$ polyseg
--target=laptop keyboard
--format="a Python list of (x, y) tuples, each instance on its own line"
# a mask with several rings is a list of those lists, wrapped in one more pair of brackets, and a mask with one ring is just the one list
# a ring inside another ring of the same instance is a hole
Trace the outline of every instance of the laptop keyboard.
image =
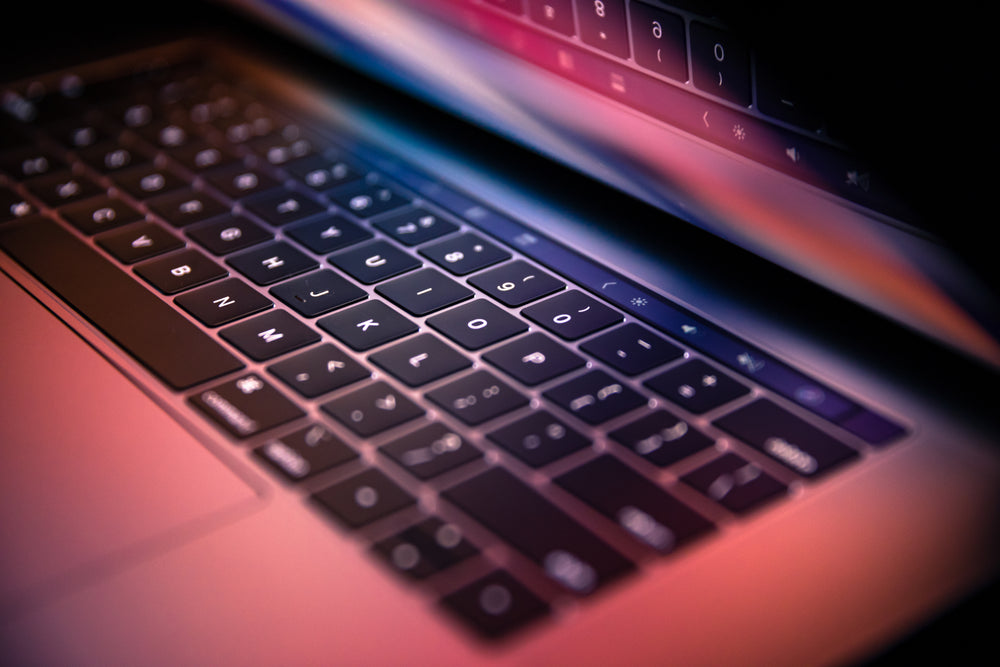
[(368, 546), (375, 557), (482, 636), (499, 638), (545, 617), (575, 597), (586, 596), (704, 538), (808, 482), (904, 435), (902, 426), (705, 319), (405, 162), (322, 123), (303, 120), (209, 68), (184, 64), (108, 80), (60, 79), (63, 91), (41, 97), (15, 86), (5, 91), (0, 186), (0, 247), (290, 488)]

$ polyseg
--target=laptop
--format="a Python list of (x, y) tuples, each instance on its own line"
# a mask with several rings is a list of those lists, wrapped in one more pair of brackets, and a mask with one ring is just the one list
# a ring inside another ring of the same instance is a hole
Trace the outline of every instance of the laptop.
[(946, 67), (949, 90), (977, 93), (976, 41), (939, 35), (933, 19), (852, 13), (849, 4), (819, 15), (766, 2), (755, 9), (683, 0), (235, 0), (227, 3), (18, 9), (4, 50), (0, 152), (0, 270), (2, 401), (0, 405), (0, 650), (7, 664), (374, 664), (885, 664), (933, 658), (975, 663), (988, 643), (980, 629), (996, 603), (1000, 426), (992, 406), (1000, 363), (996, 275), (986, 241), (989, 170), (964, 160), (983, 148), (962, 108), (930, 96), (943, 62), (919, 46), (932, 33), (966, 66)]

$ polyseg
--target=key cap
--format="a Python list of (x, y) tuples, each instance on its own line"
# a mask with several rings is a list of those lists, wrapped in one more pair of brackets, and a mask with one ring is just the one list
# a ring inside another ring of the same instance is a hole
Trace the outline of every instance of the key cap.
[(256, 223), (243, 216), (228, 215), (223, 218), (188, 228), (186, 233), (201, 245), (217, 256), (244, 249), (269, 241), (273, 238), (273, 234)]
[(375, 241), (336, 254), (328, 258), (330, 262), (362, 283), (370, 284), (419, 268), (422, 264), (419, 260), (384, 241)]
[(199, 392), (188, 400), (219, 425), (238, 438), (246, 438), (303, 416), (302, 411), (257, 374), (251, 373)]
[(172, 294), (228, 276), (227, 271), (195, 249), (186, 249), (177, 251), (156, 259), (148, 260), (135, 266), (135, 272), (166, 294)]
[(361, 437), (368, 437), (404, 423), (424, 414), (424, 410), (386, 383), (378, 380), (321, 406), (324, 411), (330, 414)]
[(427, 398), (440, 406), (457, 418), (470, 425), (477, 425), (528, 404), (527, 398), (487, 371), (478, 371), (453, 381), (428, 393)]
[(436, 270), (428, 268), (416, 271), (398, 279), (379, 285), (375, 291), (413, 315), (422, 316), (471, 298), (474, 295), (472, 291)]
[(644, 384), (669, 400), (695, 414), (701, 414), (725, 404), (748, 393), (749, 389), (731, 377), (699, 359), (694, 359), (647, 380)]
[(312, 498), (336, 518), (349, 527), (358, 528), (416, 503), (413, 497), (382, 473), (374, 469), (368, 469), (361, 473), (315, 493)]
[(286, 384), (307, 398), (313, 398), (370, 377), (370, 371), (355, 360), (350, 355), (331, 344), (327, 343), (310, 349), (268, 367), (269, 372), (277, 376)]
[(470, 283), (507, 306), (517, 307), (565, 288), (565, 283), (521, 260), (517, 260), (469, 278)]
[(630, 8), (631, 29), (636, 62), (643, 67), (682, 83), (688, 81), (687, 49), (684, 19), (680, 15), (650, 6), (640, 2), (632, 2)]
[(457, 225), (422, 207), (419, 207), (397, 213), (374, 222), (373, 225), (407, 246), (415, 246), (448, 234), (458, 229)]
[(170, 157), (177, 161), (183, 166), (193, 172), (198, 173), (217, 167), (230, 166), (239, 163), (239, 159), (225, 148), (213, 145), (203, 140), (196, 139), (189, 142), (183, 146), (170, 151)]
[(272, 294), (304, 316), (313, 317), (367, 298), (367, 294), (358, 287), (330, 270), (321, 270), (283, 283), (270, 289)]
[(317, 262), (288, 243), (282, 242), (275, 242), (246, 251), (229, 257), (227, 262), (258, 285), (269, 285), (293, 276), (310, 271), (318, 266)]
[(49, 206), (54, 208), (102, 194), (106, 192), (104, 188), (85, 176), (75, 174), (68, 170), (62, 170), (31, 179), (24, 183), (29, 191)]
[(599, 424), (622, 415), (647, 403), (647, 398), (630, 388), (622, 384), (603, 371), (595, 370), (565, 382), (544, 392), (544, 396), (575, 416), (591, 424)]
[(118, 230), (107, 232), (96, 237), (96, 242), (120, 261), (129, 264), (144, 260), (158, 255), (184, 247), (184, 242), (169, 232), (158, 224), (142, 222)]
[(534, 22), (570, 37), (575, 35), (575, 29), (572, 4), (572, 0), (528, 0), (529, 17)]
[(522, 314), (551, 332), (567, 340), (576, 340), (617, 323), (623, 319), (620, 314), (580, 291), (574, 290), (558, 295), (524, 309)]
[(585, 364), (585, 359), (570, 349), (539, 332), (535, 332), (514, 340), (490, 351), (482, 356), (485, 360), (525, 384), (531, 386), (537, 385), (581, 367)]
[(363, 169), (345, 160), (315, 155), (292, 161), (285, 165), (285, 169), (299, 180), (309, 187), (319, 191), (325, 191), (339, 185), (361, 179)]
[(147, 204), (153, 212), (175, 227), (182, 227), (195, 223), (204, 221), (229, 212), (229, 207), (225, 205), (206, 193), (189, 189), (183, 189), (178, 191), (152, 199)]
[(613, 431), (608, 435), (615, 441), (658, 466), (665, 467), (714, 444), (714, 440), (705, 435), (683, 420), (662, 409), (657, 410)]
[(483, 299), (478, 299), (464, 305), (456, 307), (428, 319), (427, 324), (467, 349), (472, 350), (479, 349), (526, 331), (529, 327), (524, 322), (490, 302)]
[(439, 423), (435, 422), (391, 442), (379, 448), (379, 452), (388, 457), (410, 473), (422, 480), (431, 478), (482, 457), (482, 452), (467, 442), (458, 434)]
[(246, 201), (242, 204), (247, 210), (261, 218), (270, 225), (278, 227), (316, 215), (325, 211), (325, 207), (303, 195), (286, 190), (282, 190)]
[(230, 278), (206, 286), (176, 297), (174, 302), (207, 326), (220, 326), (272, 307), (271, 301), (238, 278)]
[(431, 517), (419, 523), (375, 544), (372, 550), (380, 556), (396, 571), (416, 579), (422, 579), (446, 569), (477, 554), (479, 550), (463, 537), (461, 530), (454, 524), (446, 523), (435, 517)]
[(370, 356), (369, 360), (411, 387), (419, 386), (434, 381), (471, 366), (472, 361), (431, 334), (420, 334)]
[(96, 170), (106, 174), (112, 174), (134, 166), (146, 164), (151, 161), (151, 156), (146, 150), (135, 146), (123, 144), (114, 139), (113, 141), (102, 142), (78, 151), (78, 154), (83, 161)]
[(0, 223), (26, 217), (36, 212), (34, 206), (28, 202), (25, 198), (8, 188), (0, 186)]
[(419, 327), (410, 320), (380, 301), (371, 300), (359, 305), (323, 318), (317, 321), (318, 325), (354, 350), (363, 351), (403, 337), (417, 331)]
[(320, 218), (322, 219), (292, 226), (285, 230), (288, 235), (314, 252), (324, 254), (340, 250), (372, 238), (372, 233), (338, 215)]
[(258, 170), (248, 168), (240, 163), (232, 165), (220, 167), (207, 172), (203, 175), (205, 180), (229, 198), (234, 199), (240, 199), (268, 191), (280, 185), (276, 179)]
[(510, 254), (476, 234), (464, 233), (420, 248), (420, 254), (430, 259), (443, 268), (456, 275), (465, 275), (499, 262), (510, 258)]
[(484, 638), (495, 639), (509, 635), (549, 613), (548, 604), (503, 570), (497, 570), (442, 598), (441, 605)]
[(168, 170), (160, 168), (151, 163), (120, 171), (114, 175), (114, 181), (118, 186), (136, 199), (144, 199), (177, 190), (185, 186), (186, 182)]
[(612, 330), (588, 341), (581, 345), (581, 349), (631, 377), (643, 373), (682, 356), (683, 350), (638, 324), (631, 323)]
[(592, 444), (589, 439), (568, 426), (545, 410), (538, 410), (513, 423), (491, 432), (487, 435), (491, 440), (532, 467), (540, 467)]
[(392, 188), (380, 183), (370, 183), (366, 181), (360, 181), (338, 187), (325, 193), (332, 200), (356, 216), (366, 218), (397, 208), (408, 203), (409, 199)]
[(588, 594), (634, 568), (633, 564), (545, 498), (502, 468), (495, 467), (444, 491), (443, 497), (467, 513), (499, 537), (508, 542), (541, 567), (549, 577), (576, 594)]
[(714, 421), (715, 425), (772, 457), (803, 476), (811, 477), (819, 475), (856, 457), (858, 452), (766, 399), (760, 399)]
[[(39, 218), (19, 223), (10, 223), (0, 227), (0, 244), (7, 252), (108, 336), (174, 389), (185, 389), (242, 368), (244, 364), (180, 313), (66, 230), (50, 220)], [(123, 312), (129, 313), (131, 317), (120, 317)]]
[(743, 514), (748, 512), (786, 492), (787, 488), (784, 484), (766, 473), (758, 466), (733, 453), (727, 453), (717, 459), (683, 476), (681, 480), (693, 487), (733, 512)]
[(748, 47), (741, 42), (735, 34), (715, 28), (699, 22), (692, 22), (690, 26), (692, 70), (692, 81), (697, 88), (739, 105), (749, 106), (751, 101), (750, 56)]
[(616, 523), (633, 538), (661, 552), (667, 553), (714, 528), (712, 523), (655, 484), (612, 456), (602, 455), (556, 478), (555, 483), (567, 490)]
[(621, 58), (629, 58), (629, 45), (626, 20), (625, 0), (575, 0), (580, 28), (580, 37), (586, 43)]
[(257, 361), (267, 360), (321, 340), (319, 334), (285, 311), (275, 310), (219, 331), (220, 336)]
[(82, 232), (91, 235), (138, 221), (142, 219), (142, 214), (130, 205), (119, 199), (106, 196), (100, 196), (65, 206), (60, 211), (65, 218)]
[(357, 458), (357, 453), (324, 426), (316, 423), (277, 439), (271, 440), (266, 444), (254, 450), (254, 454), (293, 482), (304, 479)]

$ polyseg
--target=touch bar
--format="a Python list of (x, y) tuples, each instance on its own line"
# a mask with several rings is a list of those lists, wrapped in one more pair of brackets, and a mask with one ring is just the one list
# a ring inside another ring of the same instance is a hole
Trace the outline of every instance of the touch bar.
[(45, 284), (122, 347), (174, 389), (185, 389), (243, 367), (243, 363), (186, 318), (83, 242), (51, 220), (35, 218), (0, 230), (0, 246)]

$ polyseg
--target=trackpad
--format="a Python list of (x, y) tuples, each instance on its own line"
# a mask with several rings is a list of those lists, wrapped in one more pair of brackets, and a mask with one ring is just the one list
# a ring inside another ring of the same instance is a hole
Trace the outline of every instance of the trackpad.
[(157, 554), (240, 516), (261, 502), (252, 489), (89, 346), (4, 275), (0, 273), (0, 299), (7, 317), (0, 331), (0, 372), (3, 386), (0, 401), (0, 534), (3, 544), (0, 550), (0, 617), (8, 615)]

